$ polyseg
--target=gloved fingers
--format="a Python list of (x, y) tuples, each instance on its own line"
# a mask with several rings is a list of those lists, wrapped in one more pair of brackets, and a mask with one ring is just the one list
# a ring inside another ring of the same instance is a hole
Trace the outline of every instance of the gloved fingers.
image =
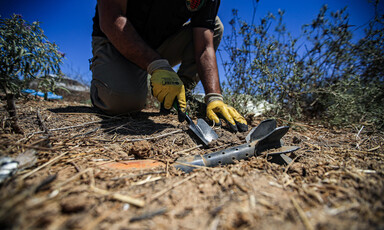
[(237, 110), (230, 106), (229, 106), (222, 101), (220, 100), (215, 100), (210, 102), (207, 106), (207, 115), (208, 119), (212, 120), (217, 124), (221, 124), (219, 117), (225, 120), (228, 125), (229, 129), (233, 132), (238, 132), (236, 131), (244, 132), (248, 130), (247, 122), (246, 121), (237, 111)]
[(225, 106), (219, 107), (221, 108), (216, 111), (222, 116), (222, 118), (226, 120), (226, 124), (227, 123), (230, 125), (234, 125), (234, 126), (236, 125), (235, 121), (231, 115), (231, 114), (226, 104), (223, 105)]
[(156, 96), (154, 93), (154, 95), (158, 100), (159, 102), (164, 104), (164, 108), (168, 109), (169, 111), (170, 107), (171, 106), (167, 106), (165, 103), (165, 99), (167, 95), (167, 92), (165, 90), (161, 90), (161, 92), (160, 90)]
[(231, 132), (236, 132), (238, 131), (235, 120), (233, 118), (227, 105), (223, 103), (225, 105), (220, 109), (219, 114), (219, 116), (223, 118), (228, 126)]
[(163, 99), (164, 105), (164, 107), (167, 109), (171, 109), (172, 106), (175, 99), (176, 99), (177, 95), (175, 92), (175, 91), (170, 90), (170, 92), (169, 90), (167, 94), (166, 92)]
[(207, 109), (206, 114), (208, 119), (212, 121), (213, 121), (216, 126), (221, 126), (221, 122), (219, 118), (216, 114), (211, 108), (207, 107)]
[(231, 116), (235, 121), (237, 127), (240, 132), (244, 132), (248, 130), (248, 127), (247, 122), (244, 117), (240, 115), (236, 109), (230, 106), (228, 106), (228, 110)]
[(234, 122), (235, 124), (231, 124), (233, 123), (229, 122), (227, 118), (223, 116), (221, 116), (223, 120), (224, 119), (230, 130), (232, 132), (236, 133), (238, 130), (236, 125), (236, 122)]
[(244, 132), (248, 131), (248, 125), (246, 124), (235, 121), (237, 127), (240, 132)]
[(211, 102), (210, 102), (207, 107), (207, 115), (208, 119), (213, 120), (215, 123), (215, 125), (221, 125), (221, 122), (219, 118), (220, 117), (224, 119), (228, 125), (232, 126), (231, 129), (234, 129), (232, 128), (237, 126), (236, 125), (234, 121), (230, 115), (228, 110), (226, 104), (222, 103), (224, 102), (220, 100), (216, 100)]
[(185, 89), (184, 85), (182, 85), (180, 93), (177, 95), (178, 105), (181, 111), (181, 112), (185, 113), (186, 111), (187, 105), (186, 100)]
[(187, 113), (186, 115), (187, 106), (186, 101), (185, 88), (183, 84), (180, 92), (177, 96), (177, 104), (176, 108), (178, 113), (178, 118), (179, 122), (183, 122), (187, 119), (186, 118)]
[(185, 94), (185, 90), (182, 82), (178, 76), (173, 70), (161, 69), (157, 69), (152, 72), (151, 78), (152, 92), (154, 96), (158, 99), (160, 103), (163, 103), (165, 109), (171, 109), (173, 103), (176, 97), (181, 97), (179, 96), (183, 91), (184, 99), (185, 100), (181, 99), (180, 101), (183, 108), (185, 111), (186, 105)]
[(159, 95), (161, 91), (160, 88), (157, 87), (152, 84), (152, 95), (156, 98), (158, 98), (158, 94)]

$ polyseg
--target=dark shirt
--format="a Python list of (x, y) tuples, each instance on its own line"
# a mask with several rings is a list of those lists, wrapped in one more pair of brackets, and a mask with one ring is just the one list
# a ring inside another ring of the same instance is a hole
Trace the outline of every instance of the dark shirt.
[[(206, 0), (205, 4), (199, 11), (193, 12), (188, 11), (185, 0), (127, 0), (127, 10), (126, 16), (138, 33), (148, 45), (155, 49), (159, 47), (167, 38), (176, 33), (182, 28), (183, 24), (190, 20), (192, 27), (201, 27), (210, 29), (214, 29), (215, 20), (221, 0)], [(98, 11), (96, 5), (96, 13), (93, 19), (93, 31), (92, 36), (102, 36), (106, 37), (104, 33), (100, 30)]]

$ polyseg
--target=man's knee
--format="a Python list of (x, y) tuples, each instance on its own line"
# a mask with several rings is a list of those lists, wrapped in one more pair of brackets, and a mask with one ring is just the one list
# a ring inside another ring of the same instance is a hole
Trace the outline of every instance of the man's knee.
[(91, 68), (92, 72), (91, 97), (94, 106), (97, 107), (107, 113), (115, 115), (138, 111), (144, 108), (148, 89), (147, 82), (147, 72), (128, 60), (119, 53), (116, 49), (106, 38), (94, 37), (93, 44), (93, 51), (94, 57), (92, 60)]
[(146, 102), (147, 91), (138, 93), (119, 93), (112, 90), (108, 86), (97, 80), (92, 80), (91, 87), (91, 100), (94, 106), (98, 108), (107, 114), (112, 115), (116, 115), (125, 114), (142, 110), (145, 106)]

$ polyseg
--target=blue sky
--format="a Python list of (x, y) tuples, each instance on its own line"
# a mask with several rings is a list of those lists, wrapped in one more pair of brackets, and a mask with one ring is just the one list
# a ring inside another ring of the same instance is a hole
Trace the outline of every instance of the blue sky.
[[(96, 0), (69, 0), (63, 1), (41, 0), (0, 0), (0, 15), (3, 17), (8, 17), (14, 13), (21, 14), (28, 22), (37, 21), (41, 21), (41, 26), (49, 40), (58, 44), (60, 50), (66, 54), (66, 59), (61, 67), (64, 73), (83, 75), (86, 80), (90, 82), (91, 78), (91, 74), (88, 67), (88, 59), (91, 58), (91, 44), (92, 18), (94, 15)], [(258, 5), (255, 22), (260, 18), (270, 12), (277, 14), (278, 9), (285, 10), (284, 20), (288, 30), (295, 34), (299, 32), (301, 25), (309, 23), (314, 19), (322, 5), (327, 4), (332, 12), (347, 5), (350, 16), (350, 23), (354, 25), (361, 25), (368, 21), (373, 15), (373, 8), (369, 5), (367, 0), (274, 0), (260, 0)], [(253, 9), (253, 0), (222, 0), (219, 12), (219, 15), (226, 28), (225, 33), (230, 33), (230, 28), (228, 24), (231, 18), (231, 13), (232, 9), (238, 9), (240, 17), (251, 22)], [(219, 68), (222, 80), (224, 76), (222, 68)], [(383, 2), (381, 2), (380, 9), (384, 10)]]

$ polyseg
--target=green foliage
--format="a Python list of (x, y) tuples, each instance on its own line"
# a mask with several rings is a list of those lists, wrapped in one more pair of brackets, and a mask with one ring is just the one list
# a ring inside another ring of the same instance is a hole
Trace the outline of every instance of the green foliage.
[[(375, 17), (367, 24), (362, 27), (366, 29), (363, 38), (357, 39), (353, 37), (353, 33), (361, 27), (355, 27), (349, 24), (349, 16), (346, 12), (346, 8), (338, 11), (329, 13), (325, 4), (321, 9), (316, 18), (309, 24), (303, 26), (301, 35), (295, 38), (287, 31), (283, 21), (284, 11), (279, 11), (277, 17), (271, 13), (261, 19), (259, 24), (249, 24), (240, 18), (236, 10), (233, 11), (233, 18), (230, 22), (232, 29), (231, 35), (224, 37), (224, 47), (230, 60), (224, 63), (227, 81), (224, 87), (226, 93), (227, 101), (240, 110), (245, 102), (242, 98), (241, 103), (235, 98), (242, 94), (252, 95), (254, 101), (264, 100), (275, 105), (272, 110), (273, 114), (288, 119), (301, 119), (305, 117), (312, 117), (334, 125), (346, 125), (361, 122), (383, 126), (384, 98), (384, 15), (377, 12)], [(377, 10), (378, 1), (374, 4)]]
[(70, 93), (70, 91), (64, 87), (57, 86), (57, 84), (56, 83), (60, 81), (62, 77), (61, 75), (46, 75), (39, 77), (39, 79), (37, 87), (38, 90), (44, 93), (44, 99), (47, 100), (48, 94), (48, 92), (54, 92), (58, 89), (60, 89), (66, 92), (66, 93)]
[[(27, 86), (30, 81), (41, 76), (47, 76), (50, 74), (60, 74), (60, 64), (64, 56), (64, 54), (58, 51), (57, 45), (48, 41), (39, 25), (39, 22), (34, 22), (30, 24), (23, 19), (20, 15), (14, 15), (10, 18), (0, 18), (0, 84), (5, 92), (8, 94), (18, 94), (21, 89)], [(52, 83), (48, 83), (47, 85), (52, 85)]]

